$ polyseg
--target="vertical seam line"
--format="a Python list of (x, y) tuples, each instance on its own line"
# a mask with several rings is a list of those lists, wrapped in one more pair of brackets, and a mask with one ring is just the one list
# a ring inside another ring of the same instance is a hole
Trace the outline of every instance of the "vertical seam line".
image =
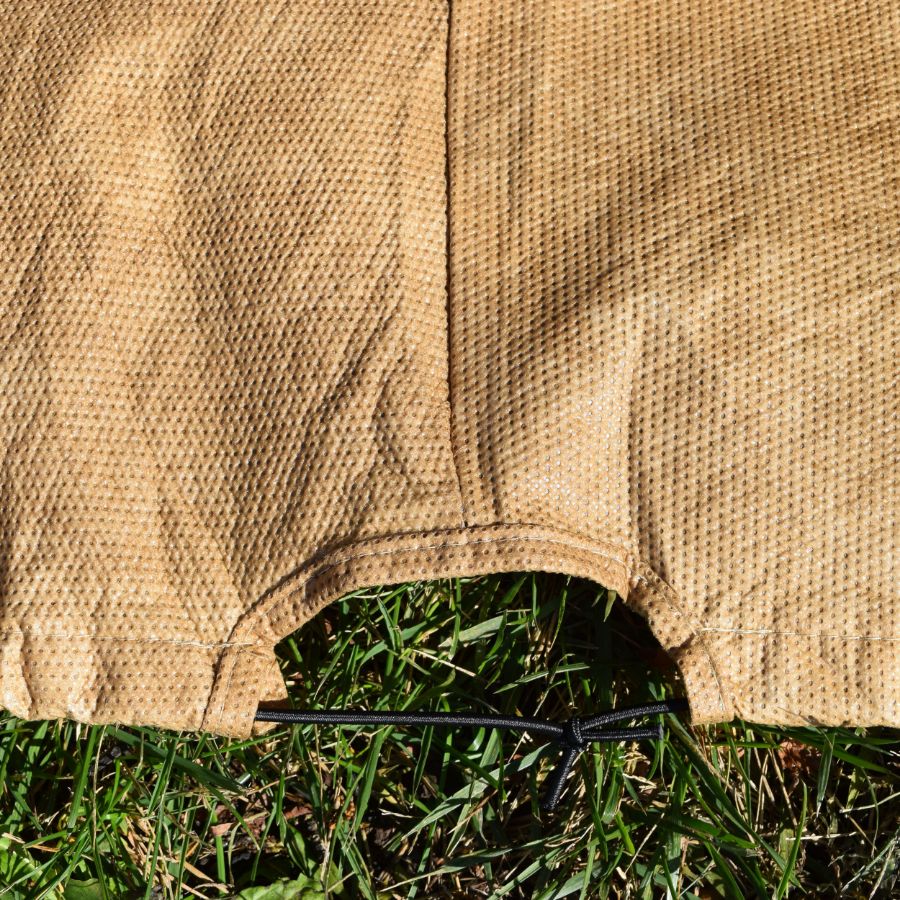
[(455, 424), (453, 376), (452, 287), (453, 266), (452, 261), (451, 181), (450, 152), (451, 148), (450, 127), (451, 91), (450, 86), (453, 21), (453, 0), (446, 0), (447, 18), (444, 75), (444, 143), (445, 165), (445, 248), (446, 270), (445, 274), (447, 355), (447, 386), (449, 437), (450, 454), (456, 478), (460, 501), (461, 523), (463, 528), (468, 528), (468, 520), (455, 439), (456, 428)]

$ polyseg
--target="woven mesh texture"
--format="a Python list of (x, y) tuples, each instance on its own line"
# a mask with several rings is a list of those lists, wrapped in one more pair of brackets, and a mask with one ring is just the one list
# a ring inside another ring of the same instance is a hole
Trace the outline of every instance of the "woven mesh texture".
[(644, 615), (683, 673), (693, 721), (900, 725), (900, 600), (897, 593), (897, 360), (900, 269), (900, 7), (890, 0), (452, 0), (229, 0), (7, 0), (0, 10), (0, 703), (17, 715), (201, 729), (242, 737), (275, 727), (251, 721), (258, 702), (286, 696), (272, 647), (331, 600), (362, 585), (523, 569), (572, 573), (613, 587)]

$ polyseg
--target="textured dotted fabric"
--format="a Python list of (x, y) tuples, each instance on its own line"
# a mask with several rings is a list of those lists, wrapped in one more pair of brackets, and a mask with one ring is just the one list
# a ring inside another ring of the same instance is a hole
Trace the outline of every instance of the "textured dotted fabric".
[(252, 721), (258, 703), (286, 697), (273, 646), (337, 596), (370, 584), (526, 569), (569, 573), (608, 585), (642, 613), (683, 674), (693, 721), (900, 725), (900, 598), (897, 591), (898, 291), (900, 287), (900, 7), (891, 0), (313, 0), (296, 4), (258, 0), (8, 0), (0, 9), (0, 704), (17, 715), (201, 729), (241, 737), (275, 727)]

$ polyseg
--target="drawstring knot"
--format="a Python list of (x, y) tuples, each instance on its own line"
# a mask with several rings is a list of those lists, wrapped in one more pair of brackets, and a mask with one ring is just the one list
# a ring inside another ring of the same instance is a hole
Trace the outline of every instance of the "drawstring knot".
[(581, 725), (582, 720), (578, 717), (574, 717), (564, 723), (561, 741), (566, 747), (582, 750), (587, 744), (583, 736)]
[(546, 811), (552, 811), (558, 804), (566, 779), (580, 755), (593, 743), (607, 743), (639, 739), (661, 739), (663, 735), (662, 726), (612, 729), (603, 729), (602, 726), (611, 722), (661, 712), (673, 712), (686, 709), (686, 703), (680, 699), (658, 703), (612, 711), (590, 718), (572, 717), (561, 726), (557, 741), (563, 748), (562, 756), (546, 783), (545, 794), (540, 807)]
[(673, 699), (626, 708), (610, 710), (592, 717), (572, 717), (562, 724), (536, 718), (474, 714), (434, 713), (413, 713), (390, 711), (371, 712), (344, 710), (301, 711), (280, 709), (258, 709), (255, 720), (295, 724), (400, 726), (404, 725), (485, 727), (527, 732), (551, 738), (562, 748), (562, 756), (548, 779), (541, 808), (550, 812), (557, 806), (567, 777), (581, 753), (592, 744), (645, 739), (661, 739), (663, 735), (662, 724), (648, 727), (606, 728), (609, 724), (656, 714), (687, 711), (687, 702), (682, 699)]

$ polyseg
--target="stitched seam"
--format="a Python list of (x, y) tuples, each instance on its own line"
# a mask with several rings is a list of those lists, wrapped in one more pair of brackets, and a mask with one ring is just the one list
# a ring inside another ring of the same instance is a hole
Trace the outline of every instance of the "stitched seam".
[[(468, 541), (444, 541), (429, 545), (416, 545), (408, 547), (396, 547), (352, 554), (324, 564), (319, 568), (311, 571), (285, 595), (273, 597), (271, 603), (256, 610), (252, 621), (276, 618), (282, 613), (277, 612), (279, 606), (291, 603), (311, 580), (324, 577), (336, 568), (361, 558), (444, 549), (461, 548), (482, 544), (523, 543), (541, 543), (565, 547), (569, 550), (583, 552), (624, 567), (629, 585), (633, 583), (628, 562), (616, 556), (599, 550), (592, 546), (577, 546), (574, 542), (533, 535), (480, 538)], [(717, 685), (719, 704), (723, 713), (727, 713), (722, 680), (715, 661), (701, 630), (683, 610), (674, 590), (641, 560), (641, 565), (653, 578), (638, 575), (636, 580), (643, 580), (654, 596), (663, 598), (674, 614), (685, 621), (705, 653)], [(237, 662), (236, 657), (230, 666), (224, 687), (222, 702), (213, 722), (220, 721), (230, 690), (233, 673)], [(627, 548), (620, 545), (626, 559), (632, 557)], [(506, 525), (502, 528), (530, 527), (522, 524)], [(235, 624), (235, 631), (241, 623)]]
[(260, 647), (259, 642), (241, 641), (207, 642), (162, 638), (135, 638), (113, 635), (86, 633), (66, 633), (46, 632), (33, 629), (8, 629), (0, 631), (1, 636), (20, 635), (58, 639), (86, 639), (149, 644), (158, 643), (181, 646), (194, 646), (204, 648), (254, 647)]
[(677, 594), (671, 586), (654, 571), (649, 565), (642, 561), (641, 565), (649, 575), (638, 575), (637, 581), (643, 581), (650, 590), (654, 596), (660, 596), (665, 599), (678, 615), (682, 616), (692, 634), (696, 636), (699, 644), (706, 656), (716, 682), (720, 707), (724, 715), (728, 713), (723, 686), (723, 681), (708, 643), (703, 636), (702, 628), (683, 610)]
[[(627, 567), (627, 562), (615, 556), (598, 551), (588, 546), (577, 546), (567, 541), (533, 536), (511, 537), (482, 538), (461, 542), (445, 542), (429, 545), (421, 545), (405, 548), (394, 548), (377, 551), (371, 551), (346, 557), (329, 564), (326, 568), (333, 568), (357, 559), (407, 552), (424, 551), (436, 549), (449, 549), (487, 544), (494, 544), (528, 542), (535, 542), (561, 546), (598, 556)], [(308, 577), (318, 577), (318, 572)]]
[(444, 81), (444, 143), (445, 165), (445, 249), (446, 269), (445, 273), (446, 309), (446, 345), (447, 397), (449, 444), (449, 450), (459, 492), (461, 524), (464, 529), (468, 526), (468, 518), (461, 478), (461, 473), (455, 443), (455, 417), (453, 405), (452, 332), (452, 259), (451, 242), (452, 236), (451, 213), (450, 138), (450, 98), (451, 94), (450, 81), (452, 23), (452, 0), (448, 0)]
[(900, 636), (886, 636), (860, 635), (820, 632), (811, 632), (771, 629), (733, 629), (710, 627), (704, 627), (699, 630), (708, 633), (717, 633), (756, 636), (798, 636), (812, 638), (869, 641), (875, 642), (880, 641), (893, 642), (900, 641)]
[[(466, 547), (474, 545), (530, 542), (562, 546), (570, 550), (576, 550), (622, 566), (629, 584), (633, 583), (631, 560), (633, 556), (628, 549), (620, 544), (615, 545), (624, 554), (625, 560), (596, 548), (596, 541), (590, 541), (591, 546), (578, 546), (573, 542), (535, 535), (518, 536), (477, 538), (469, 541), (444, 541), (429, 545), (415, 545), (408, 547), (393, 547), (382, 550), (356, 553), (333, 561), (323, 561), (320, 568), (312, 570), (285, 595), (276, 594), (236, 622), (231, 634), (235, 634), (240, 628), (247, 628), (259, 621), (271, 620), (279, 616), (278, 607), (291, 602), (313, 578), (323, 578), (331, 571), (356, 559), (404, 553)], [(722, 679), (710, 649), (700, 628), (683, 609), (673, 588), (661, 579), (644, 560), (639, 560), (640, 568), (648, 573), (650, 578), (637, 573), (637, 579), (644, 581), (655, 596), (661, 596), (675, 615), (683, 619), (705, 653), (717, 685), (719, 703), (723, 713), (727, 713)], [(538, 528), (547, 527), (524, 523), (505, 523), (487, 527), (508, 530), (518, 528)], [(576, 533), (555, 529), (578, 537)], [(230, 684), (231, 673), (229, 673), (226, 694)]]
[[(222, 693), (222, 701), (209, 727), (217, 727), (221, 722), (226, 704), (230, 699), (234, 702), (230, 695), (233, 674), (237, 664), (238, 657), (233, 655), (228, 671), (228, 673)], [(217, 679), (214, 678), (212, 690), (215, 690), (216, 683)]]
[[(518, 522), (510, 523), (500, 522), (485, 525), (473, 524), (464, 529), (459, 527), (430, 529), (426, 531), (403, 533), (395, 533), (385, 536), (375, 536), (357, 541), (357, 545), (375, 544), (390, 541), (397, 541), (407, 538), (421, 539), (428, 536), (453, 535), (463, 532), (511, 531), (518, 529), (537, 529), (569, 537), (580, 542), (590, 552), (605, 553), (597, 548), (604, 545), (618, 549), (625, 549), (625, 557), (634, 561), (635, 555), (626, 549), (622, 541), (609, 538), (591, 538), (579, 532), (554, 525), (550, 526), (531, 522)], [(498, 541), (502, 538), (479, 538), (467, 541), (466, 544), (488, 541)], [(538, 536), (513, 537), (512, 540), (546, 540)], [(546, 541), (555, 540), (568, 546), (576, 546), (570, 542), (547, 537)], [(340, 547), (322, 556), (323, 561), (333, 554), (340, 552)], [(421, 545), (414, 545), (414, 550)]]
[[(312, 570), (284, 596), (274, 596), (270, 603), (262, 605), (257, 609), (248, 611), (253, 614), (251, 620), (256, 620), (269, 616), (273, 607), (289, 601), (313, 579), (325, 577), (331, 570), (359, 559), (425, 551), (463, 548), (485, 544), (524, 543), (522, 542), (542, 543), (564, 547), (593, 555), (605, 560), (616, 563), (626, 569), (626, 576), (629, 568), (628, 561), (588, 546), (577, 546), (571, 542), (535, 536), (481, 538), (459, 542), (448, 541), (429, 544), (387, 548), (383, 550), (362, 552), (342, 557), (336, 560), (325, 562), (320, 567)], [(239, 620), (233, 631), (243, 623)], [(247, 617), (246, 622), (252, 621)]]

